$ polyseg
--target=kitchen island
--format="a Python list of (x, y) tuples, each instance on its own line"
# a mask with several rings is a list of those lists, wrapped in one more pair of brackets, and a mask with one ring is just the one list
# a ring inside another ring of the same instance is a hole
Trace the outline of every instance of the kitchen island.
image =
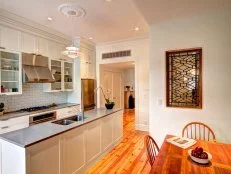
[(85, 112), (83, 120), (66, 125), (61, 125), (50, 122), (40, 124), (16, 131), (1, 135), (0, 139), (1, 157), (0, 162), (1, 174), (60, 174), (83, 173), (98, 159), (107, 152), (111, 150), (115, 146), (122, 140), (123, 130), (123, 109), (115, 109), (109, 110), (102, 108), (100, 108)]

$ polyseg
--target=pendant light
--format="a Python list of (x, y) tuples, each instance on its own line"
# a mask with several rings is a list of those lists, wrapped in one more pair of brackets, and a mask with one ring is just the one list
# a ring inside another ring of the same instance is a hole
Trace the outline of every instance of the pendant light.
[(70, 46), (66, 47), (66, 50), (62, 52), (62, 54), (71, 58), (75, 58), (79, 57), (79, 48), (77, 48), (74, 44), (74, 40), (72, 40), (72, 44)]

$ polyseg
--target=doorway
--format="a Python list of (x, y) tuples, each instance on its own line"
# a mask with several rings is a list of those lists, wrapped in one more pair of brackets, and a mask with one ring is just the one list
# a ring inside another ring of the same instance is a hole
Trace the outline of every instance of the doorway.
[[(135, 62), (133, 61), (129, 61), (127, 62), (114, 63), (102, 64), (100, 66), (100, 83), (99, 83), (103, 90), (105, 94), (106, 98), (108, 98), (112, 101), (115, 102), (115, 108), (120, 108), (128, 110), (134, 110), (135, 108)], [(105, 102), (105, 100), (103, 95), (101, 92), (100, 97), (100, 106), (104, 108)]]

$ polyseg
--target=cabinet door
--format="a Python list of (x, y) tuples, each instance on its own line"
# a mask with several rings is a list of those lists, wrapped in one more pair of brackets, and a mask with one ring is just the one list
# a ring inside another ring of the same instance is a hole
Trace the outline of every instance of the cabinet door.
[(88, 124), (87, 123), (86, 137), (86, 161), (88, 162), (96, 158), (98, 154), (99, 154), (101, 150), (100, 149), (100, 120), (99, 120), (92, 122)]
[(85, 126), (82, 126), (80, 127), (67, 132), (62, 135), (61, 146), (62, 151), (61, 152), (61, 174), (71, 174), (76, 172), (84, 166), (85, 162), (85, 150), (84, 131)]
[(28, 118), (28, 122), (16, 123), (18, 124), (11, 125), (0, 127), (0, 134), (2, 134), (10, 132), (21, 129), (28, 127), (29, 127), (29, 120)]
[(74, 75), (74, 70), (73, 63), (71, 62), (64, 62), (64, 90), (67, 91), (72, 91), (74, 86), (73, 87), (74, 83), (73, 85)]
[(80, 57), (81, 65), (80, 63), (81, 73), (81, 78), (88, 78), (88, 62), (87, 64), (88, 60), (88, 57), (86, 49), (82, 48), (81, 49), (80, 53)]
[(114, 142), (120, 140), (118, 139), (122, 138), (123, 134), (123, 113), (124, 112), (120, 111), (113, 114), (113, 124), (114, 122), (113, 129), (113, 138)]
[(111, 116), (108, 116), (104, 118), (102, 118), (101, 123), (101, 147), (102, 151), (106, 150), (108, 146), (109, 147), (113, 142), (113, 115), (109, 115)]
[(0, 73), (0, 81), (2, 89), (1, 90), (2, 95), (3, 93), (7, 95), (21, 94), (22, 93), (22, 89), (21, 72), (22, 74), (21, 67), (22, 63), (21, 62), (21, 55), (19, 52), (11, 51), (4, 49), (2, 52), (0, 48), (0, 62), (1, 66)]
[(60, 165), (60, 160), (59, 151), (60, 147), (59, 140), (59, 136), (58, 136), (51, 138), (36, 144), (28, 147), (27, 149), (26, 147), (27, 161), (27, 173), (32, 174), (59, 174), (60, 170), (59, 163)]
[(50, 41), (49, 40), (48, 45), (49, 57), (53, 59), (57, 59), (59, 60), (63, 57), (61, 53), (63, 51), (64, 47), (65, 46), (56, 42)]
[(21, 33), (19, 31), (4, 27), (1, 27), (1, 34), (0, 32), (1, 36), (1, 42), (0, 46), (10, 50), (16, 51), (20, 51), (20, 39)]
[(22, 43), (21, 41), (22, 45), (22, 52), (31, 53), (36, 53), (37, 49), (36, 51), (37, 44), (37, 40), (36, 36), (31, 35), (26, 33), (22, 33)]
[(88, 63), (89, 61), (88, 66), (88, 74), (89, 78), (90, 78), (94, 79), (95, 77), (96, 72), (94, 71), (96, 71), (95, 66), (96, 66), (95, 61), (95, 52), (94, 51), (90, 51), (89, 54), (88, 60), (89, 59)]
[(44, 39), (45, 38), (38, 37), (36, 53), (39, 54), (43, 55), (44, 56), (48, 56), (49, 58), (48, 49), (48, 40)]

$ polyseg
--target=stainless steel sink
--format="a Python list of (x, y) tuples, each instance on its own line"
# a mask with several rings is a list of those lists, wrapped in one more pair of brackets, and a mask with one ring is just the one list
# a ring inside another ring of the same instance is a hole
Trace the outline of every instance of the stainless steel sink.
[[(77, 122), (82, 121), (82, 119), (83, 117), (79, 115), (75, 115), (75, 116), (68, 117), (64, 119), (58, 120), (51, 123), (62, 125), (67, 125)], [(84, 120), (88, 118), (89, 117), (84, 117)]]
[(52, 122), (53, 123), (61, 125), (68, 125), (73, 123), (75, 122), (67, 119), (63, 119), (61, 120), (60, 120)]

